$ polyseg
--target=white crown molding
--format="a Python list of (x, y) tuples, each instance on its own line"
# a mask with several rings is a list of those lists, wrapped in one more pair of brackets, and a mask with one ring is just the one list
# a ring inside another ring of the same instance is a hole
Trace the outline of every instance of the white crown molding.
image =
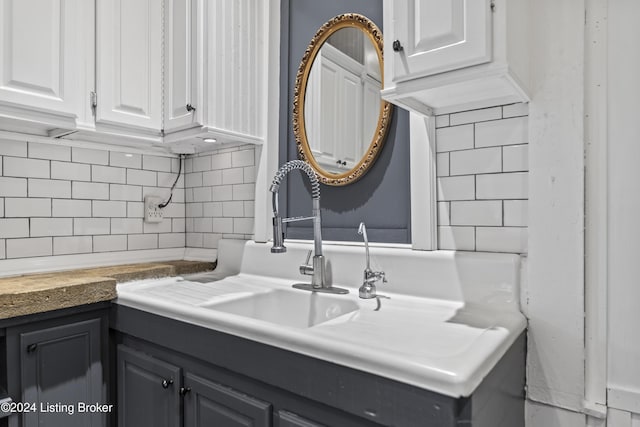
[[(13, 276), (27, 274), (106, 266), (113, 265), (164, 261), (185, 259), (185, 248), (174, 248), (172, 249), (159, 249), (117, 252), (83, 254), (25, 258), (5, 260), (0, 261), (0, 277)], [(207, 259), (210, 260), (215, 259), (215, 257)]]

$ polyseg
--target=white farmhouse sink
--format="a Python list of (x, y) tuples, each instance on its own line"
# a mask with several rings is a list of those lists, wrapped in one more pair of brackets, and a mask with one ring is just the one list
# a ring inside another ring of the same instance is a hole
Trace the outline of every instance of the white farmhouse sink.
[(358, 303), (343, 296), (338, 297), (304, 291), (288, 290), (274, 290), (268, 292), (221, 302), (213, 302), (200, 305), (209, 309), (246, 317), (286, 326), (298, 328), (308, 328), (359, 309)]

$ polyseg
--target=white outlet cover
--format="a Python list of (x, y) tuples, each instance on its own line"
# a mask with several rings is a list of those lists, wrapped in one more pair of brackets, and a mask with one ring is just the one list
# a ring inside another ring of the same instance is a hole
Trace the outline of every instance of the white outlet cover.
[(163, 213), (162, 209), (157, 206), (162, 203), (163, 199), (159, 197), (155, 196), (145, 196), (144, 200), (145, 212), (145, 222), (150, 223), (158, 223), (162, 222), (163, 218)]

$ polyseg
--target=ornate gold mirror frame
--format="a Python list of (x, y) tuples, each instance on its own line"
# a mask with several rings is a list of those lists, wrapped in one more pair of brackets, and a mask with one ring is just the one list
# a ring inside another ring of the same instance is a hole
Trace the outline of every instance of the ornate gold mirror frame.
[(293, 131), (295, 136), (299, 158), (309, 163), (318, 175), (318, 179), (326, 185), (341, 186), (355, 182), (363, 176), (372, 166), (380, 152), (384, 143), (390, 122), (393, 105), (381, 99), (377, 124), (372, 140), (361, 159), (349, 170), (342, 173), (331, 173), (322, 168), (314, 157), (308, 139), (305, 124), (305, 98), (307, 91), (307, 85), (313, 63), (325, 41), (334, 33), (343, 28), (358, 28), (366, 35), (373, 45), (377, 54), (380, 71), (381, 86), (384, 82), (383, 71), (383, 38), (382, 33), (376, 25), (369, 19), (361, 14), (349, 13), (336, 16), (324, 24), (316, 33), (305, 52), (297, 73), (295, 85), (293, 105)]

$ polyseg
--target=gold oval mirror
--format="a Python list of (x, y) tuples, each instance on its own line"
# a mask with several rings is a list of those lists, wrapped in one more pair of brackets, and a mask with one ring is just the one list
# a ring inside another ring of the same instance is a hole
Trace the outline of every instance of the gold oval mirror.
[(373, 164), (383, 146), (391, 117), (392, 105), (379, 97), (383, 79), (383, 42), (382, 33), (372, 21), (360, 14), (350, 13), (337, 16), (325, 23), (316, 33), (305, 52), (296, 77), (294, 97), (293, 126), (299, 158), (309, 163), (316, 172), (320, 181), (326, 185), (340, 186), (352, 183), (361, 178)]

